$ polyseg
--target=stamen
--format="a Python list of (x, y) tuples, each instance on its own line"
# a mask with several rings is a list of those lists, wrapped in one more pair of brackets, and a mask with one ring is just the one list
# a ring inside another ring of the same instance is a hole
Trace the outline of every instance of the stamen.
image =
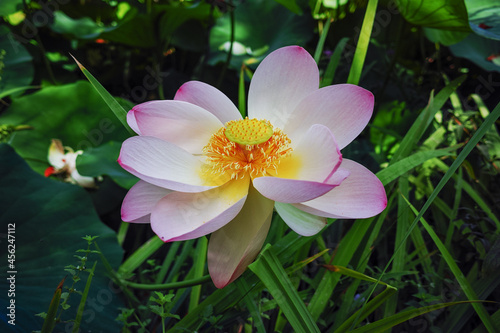
[(253, 178), (276, 173), (281, 159), (289, 155), (293, 149), (289, 147), (291, 140), (278, 128), (273, 128), (267, 120), (248, 119), (228, 122), (225, 127), (213, 134), (208, 143), (203, 150), (206, 160), (205, 168), (207, 176), (211, 179), (222, 177), (221, 179), (236, 179), (244, 177), (247, 173)]

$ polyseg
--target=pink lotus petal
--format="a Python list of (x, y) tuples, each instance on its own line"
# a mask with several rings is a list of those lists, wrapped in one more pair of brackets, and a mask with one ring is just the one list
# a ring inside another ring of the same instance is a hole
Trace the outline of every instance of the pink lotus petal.
[(311, 200), (327, 193), (339, 184), (332, 184), (299, 180), (278, 178), (274, 177), (260, 177), (253, 180), (253, 183), (256, 189), (264, 196), (272, 200), (285, 203), (298, 203)]
[(125, 140), (122, 146), (118, 161), (121, 166), (130, 173), (147, 182), (154, 185), (177, 191), (190, 192), (201, 192), (212, 188), (212, 186), (206, 186), (205, 182), (201, 177), (201, 171), (202, 163), (200, 158), (195, 156), (171, 143), (154, 137), (140, 136), (136, 136)]
[(211, 113), (196, 105), (181, 101), (164, 100), (166, 101), (153, 101), (140, 104), (133, 108), (133, 113), (140, 133), (144, 136), (153, 136), (172, 143), (194, 154), (201, 154), (203, 148), (208, 142), (213, 133), (223, 127), (223, 124)]
[(135, 116), (135, 110), (133, 109), (127, 113), (127, 122), (130, 127), (133, 131), (139, 135), (141, 135), (141, 133), (138, 127), (138, 125)]
[(351, 173), (340, 185), (324, 195), (313, 200), (299, 204), (294, 204), (294, 206), (308, 213), (321, 216), (333, 218), (348, 218), (352, 219), (373, 217), (384, 210), (387, 204), (387, 199), (384, 187), (378, 178), (370, 171), (356, 162), (350, 160), (344, 159), (338, 171), (339, 173), (343, 168)]
[[(307, 132), (295, 146), (290, 156), (282, 161), (278, 167), (276, 177), (321, 182), (326, 182), (337, 169), (341, 163), (342, 157), (340, 150), (332, 133), (327, 126), (317, 124), (310, 126)], [(294, 146), (293, 140), (291, 145)]]
[(323, 229), (326, 225), (326, 218), (310, 214), (303, 211), (297, 208), (292, 205), (284, 203), (276, 202), (275, 207), (278, 213), (287, 225), (293, 230), (297, 233), (303, 236), (311, 236), (316, 234)]
[(216, 231), (225, 225), (235, 217), (241, 210), (247, 196), (249, 185), (249, 176), (242, 179), (230, 181), (226, 184), (208, 191), (197, 193), (190, 193), (174, 192), (169, 194), (160, 200), (155, 206), (151, 215), (151, 226), (153, 230), (164, 242), (185, 240), (200, 237)]
[(374, 103), (374, 98), (371, 92), (355, 85), (345, 84), (339, 84), (322, 88), (308, 95), (297, 107), (293, 112), (283, 130), (291, 138), (292, 142), (301, 138), (313, 124), (322, 124), (330, 128), (341, 150), (362, 132), (366, 126), (372, 115)]
[(231, 100), (223, 93), (216, 88), (203, 82), (195, 81), (189, 81), (181, 86), (178, 90), (173, 100), (185, 101), (199, 106), (215, 115), (223, 124), (231, 120), (238, 120), (242, 119), (241, 114)]
[(139, 180), (129, 191), (125, 197), (122, 204), (121, 213), (122, 220), (126, 222), (143, 223), (150, 223), (150, 215), (154, 207), (161, 198), (162, 198), (173, 191), (153, 185), (141, 180)]
[(309, 53), (304, 49), (298, 46), (289, 46), (277, 50), (268, 55), (260, 64), (254, 74), (250, 84), (248, 99), (248, 112), (249, 118), (267, 119), (275, 126), (282, 129), (291, 113), (304, 97), (305, 97), (319, 88), (319, 72), (316, 63)]
[(233, 281), (243, 273), (246, 268), (255, 258), (260, 251), (267, 235), (269, 228), (273, 211), (273, 202), (259, 194), (253, 187), (250, 187), (249, 193), (246, 202), (239, 214), (228, 224), (212, 234), (209, 241), (208, 252), (208, 269), (214, 283), (217, 288), (222, 288)]
[(344, 178), (336, 177), (334, 181), (330, 181), (333, 175), (342, 161), (342, 157), (332, 134), (328, 128), (322, 125), (317, 124), (312, 126), (288, 158), (282, 161), (278, 167), (276, 174), (277, 177), (261, 177), (254, 179), (253, 183), (256, 189), (263, 195), (275, 201), (287, 203), (297, 203), (311, 200), (324, 194), (340, 184)]

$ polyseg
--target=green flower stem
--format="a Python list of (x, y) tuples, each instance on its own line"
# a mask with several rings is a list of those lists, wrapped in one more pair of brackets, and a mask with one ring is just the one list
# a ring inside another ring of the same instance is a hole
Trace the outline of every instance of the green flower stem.
[(350, 71), (347, 81), (347, 83), (353, 84), (357, 85), (359, 83), (369, 43), (374, 21), (375, 17), (378, 0), (369, 0), (359, 37)]
[(206, 275), (199, 278), (177, 282), (170, 283), (164, 284), (145, 284), (137, 283), (126, 281), (122, 281), (124, 285), (132, 288), (144, 290), (171, 290), (190, 287), (199, 285), (204, 283), (210, 281), (210, 275)]

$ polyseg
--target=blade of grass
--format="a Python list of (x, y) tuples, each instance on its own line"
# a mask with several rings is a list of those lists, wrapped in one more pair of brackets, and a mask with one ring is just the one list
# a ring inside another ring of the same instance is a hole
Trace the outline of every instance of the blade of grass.
[(454, 305), (469, 303), (475, 304), (482, 301), (459, 301), (457, 302), (453, 302), (437, 304), (415, 309), (404, 311), (387, 318), (382, 319), (378, 321), (371, 323), (360, 328), (359, 328), (349, 332), (353, 333), (376, 333), (383, 332), (399, 324), (411, 319), (429, 312), (437, 310), (446, 307)]
[(49, 306), (49, 309), (46, 315), (41, 331), (41, 333), (50, 333), (54, 330), (56, 322), (56, 317), (58, 308), (59, 308), (63, 285), (64, 285), (65, 278), (63, 278), (57, 287), (53, 295), (53, 297)]
[(465, 76), (461, 76), (447, 85), (434, 97), (431, 95), (427, 107), (422, 111), (401, 142), (399, 147), (390, 162), (391, 164), (396, 162), (409, 155), (428, 127), (430, 125), (436, 114), (443, 106), (450, 96), (465, 79)]
[(355, 322), (363, 321), (365, 318), (376, 310), (386, 301), (392, 296), (397, 293), (397, 289), (391, 286), (387, 286), (385, 290), (378, 295), (369, 302), (345, 321), (342, 324), (334, 333), (342, 333), (347, 332), (351, 329)]
[(293, 328), (297, 332), (320, 332), (314, 320), (298, 294), (276, 255), (275, 256), (269, 245), (262, 253), (258, 259), (253, 263), (249, 267), (261, 280), (267, 288), (278, 304)]
[(118, 270), (118, 275), (124, 276), (128, 276), (148, 258), (160, 248), (165, 243), (157, 236), (153, 236), (150, 240), (145, 243), (138, 249), (126, 260), (121, 265)]
[[(485, 120), (462, 150), (435, 188), (414, 220), (408, 229), (405, 239), (407, 239), (414, 228), (431, 205), (437, 196), (452, 176), (481, 139), (500, 116), (500, 102)], [(384, 275), (394, 258), (394, 254), (385, 267), (380, 278)], [(480, 318), (483, 319), (488, 320), (487, 314), (481, 313)], [(403, 241), (396, 251), (397, 252), (401, 250)], [(485, 323), (485, 327), (488, 324), (487, 328), (491, 326), (491, 323)], [(373, 288), (372, 293), (374, 292), (375, 288)]]
[(463, 146), (458, 144), (457, 146), (449, 147), (441, 149), (417, 152), (394, 163), (392, 163), (386, 168), (381, 170), (377, 173), (377, 177), (381, 180), (384, 185), (386, 185), (428, 160), (432, 158), (444, 156), (448, 156), (454, 154), (454, 151)]
[(89, 272), (89, 276), (87, 279), (86, 285), (82, 294), (82, 297), (78, 307), (77, 312), (72, 330), (73, 333), (76, 333), (80, 331), (79, 329), (83, 314), (86, 302), (90, 288), (92, 279), (94, 275), (95, 268), (97, 263), (97, 261), (95, 261), (93, 266), (91, 270)]
[(345, 46), (349, 39), (350, 38), (344, 37), (338, 43), (331, 57), (320, 84), (320, 87), (324, 87), (332, 84), (335, 76), (336, 70), (339, 64), (343, 50)]
[(237, 279), (235, 282), (236, 285), (243, 298), (245, 304), (250, 313), (250, 317), (251, 317), (256, 328), (258, 333), (267, 333), (262, 319), (261, 314), (256, 305), (250, 293), (251, 289), (249, 285), (245, 279)]
[(314, 59), (316, 63), (319, 63), (324, 46), (324, 44), (330, 28), (332, 19), (328, 18), (327, 17), (325, 25), (323, 27), (314, 55)]
[[(419, 217), (420, 222), (424, 227), (438, 248), (443, 258), (452, 272), (467, 297), (470, 301), (477, 300), (478, 298), (476, 293), (456, 263), (454, 259), (444, 245), (432, 228), (408, 200), (404, 198), (408, 205), (417, 217)], [(472, 305), (476, 311), (489, 333), (497, 332), (491, 318), (486, 311), (483, 305), (479, 303), (473, 303)]]
[(118, 119), (131, 135), (137, 135), (129, 126), (126, 119), (127, 115), (127, 112), (116, 100), (99, 82), (88, 70), (71, 55), (71, 56), (77, 64), (80, 69), (87, 78), (94, 88), (99, 94)]
[(374, 21), (378, 2), (378, 0), (369, 0), (360, 33), (354, 56), (347, 82), (348, 83), (357, 85), (359, 83), (364, 63), (366, 56)]
[[(203, 276), (207, 255), (207, 251), (208, 241), (206, 237), (202, 237), (198, 239), (198, 243), (196, 249), (196, 254), (194, 257), (194, 261), (195, 261), (193, 266), (194, 270), (194, 279), (199, 278)], [(198, 305), (201, 293), (201, 285), (198, 285), (191, 288), (190, 299), (189, 303), (188, 312), (192, 311), (197, 305)]]
[(239, 88), (238, 91), (238, 108), (243, 118), (247, 117), (246, 116), (246, 100), (245, 79), (245, 68), (247, 66), (243, 63), (240, 70)]

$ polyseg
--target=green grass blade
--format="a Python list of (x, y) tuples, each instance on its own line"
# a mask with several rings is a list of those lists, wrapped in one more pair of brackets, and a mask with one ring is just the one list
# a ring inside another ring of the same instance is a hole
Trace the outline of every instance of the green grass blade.
[(397, 162), (390, 164), (387, 168), (383, 169), (376, 174), (383, 184), (386, 185), (430, 159), (437, 157), (452, 155), (455, 150), (462, 147), (461, 145), (441, 149), (425, 151), (418, 152), (402, 159)]
[(347, 82), (348, 83), (357, 85), (360, 81), (362, 70), (367, 52), (376, 12), (378, 0), (369, 0), (360, 33), (353, 60)]
[(437, 304), (415, 309), (404, 311), (389, 317), (380, 320), (364, 326), (360, 328), (350, 331), (352, 333), (377, 333), (382, 332), (395, 326), (406, 321), (426, 313), (450, 306), (454, 305), (470, 303), (474, 304), (482, 301), (459, 301), (457, 302), (453, 302)]
[(102, 98), (118, 119), (131, 135), (137, 135), (129, 126), (126, 119), (127, 112), (116, 100), (99, 82), (87, 69), (72, 56), (75, 61), (83, 73)]
[(325, 265), (325, 267), (331, 271), (339, 273), (353, 278), (370, 282), (387, 286), (389, 286), (387, 283), (383, 282), (371, 277), (364, 274), (348, 268), (346, 267), (335, 265)]
[(390, 286), (386, 286), (388, 287), (382, 292), (365, 305), (359, 310), (357, 311), (350, 317), (345, 321), (342, 324), (334, 333), (341, 333), (348, 332), (352, 325), (356, 322), (362, 321), (369, 315), (379, 308), (384, 302), (397, 292), (396, 288)]
[(123, 275), (128, 276), (148, 258), (160, 248), (165, 243), (157, 236), (153, 236), (150, 240), (145, 243), (138, 249), (119, 267), (118, 271), (118, 275)]
[(246, 116), (246, 99), (245, 78), (245, 69), (246, 65), (244, 64), (243, 63), (240, 72), (239, 84), (238, 95), (238, 106), (240, 113), (244, 119)]
[(314, 56), (314, 60), (318, 63), (319, 63), (324, 46), (325, 41), (329, 31), (332, 19), (328, 18), (327, 18), (324, 26), (319, 40), (316, 48)]
[(342, 52), (345, 46), (349, 39), (350, 38), (344, 37), (338, 43), (331, 57), (320, 84), (320, 87), (331, 85), (335, 76), (336, 70), (339, 64), (341, 58)]
[(432, 95), (426, 108), (421, 113), (401, 142), (399, 147), (390, 162), (391, 164), (396, 162), (409, 155), (428, 127), (430, 125), (436, 114), (443, 106), (450, 96), (465, 79), (465, 76), (461, 76), (453, 81), (445, 87), (434, 97)]
[[(203, 276), (207, 255), (207, 251), (208, 241), (206, 237), (202, 237), (198, 239), (196, 251), (196, 255), (194, 259), (194, 279), (199, 278)], [(200, 298), (201, 292), (201, 284), (196, 286), (192, 287), (190, 297), (188, 312), (192, 311), (198, 304)]]
[(77, 312), (72, 330), (72, 332), (76, 333), (80, 331), (79, 329), (83, 314), (86, 302), (94, 274), (97, 261), (95, 261), (93, 266), (91, 270), (89, 272), (89, 276), (87, 279), (86, 285), (83, 292), (81, 300), (78, 307)]
[[(467, 279), (464, 275), (447, 249), (433, 229), (406, 198), (404, 199), (412, 210), (418, 218), (438, 248), (442, 256), (446, 262), (468, 299), (472, 301), (478, 299), (477, 295)], [(491, 319), (482, 304), (474, 303), (472, 305), (476, 311), (489, 333), (497, 332)]]
[(59, 308), (63, 285), (66, 278), (63, 278), (54, 292), (53, 297), (49, 306), (49, 309), (45, 318), (41, 331), (41, 333), (50, 333), (54, 330), (56, 322), (56, 317), (58, 308)]
[(236, 284), (237, 288), (240, 292), (242, 294), (243, 300), (249, 312), (258, 333), (266, 333), (266, 331), (262, 318), (261, 314), (250, 293), (251, 288), (245, 279), (237, 279), (234, 283)]
[(252, 264), (249, 267), (261, 280), (267, 288), (278, 304), (286, 317), (292, 326), (295, 332), (320, 332), (314, 320), (304, 304), (278, 259), (273, 253), (269, 246), (267, 247), (258, 259)]

